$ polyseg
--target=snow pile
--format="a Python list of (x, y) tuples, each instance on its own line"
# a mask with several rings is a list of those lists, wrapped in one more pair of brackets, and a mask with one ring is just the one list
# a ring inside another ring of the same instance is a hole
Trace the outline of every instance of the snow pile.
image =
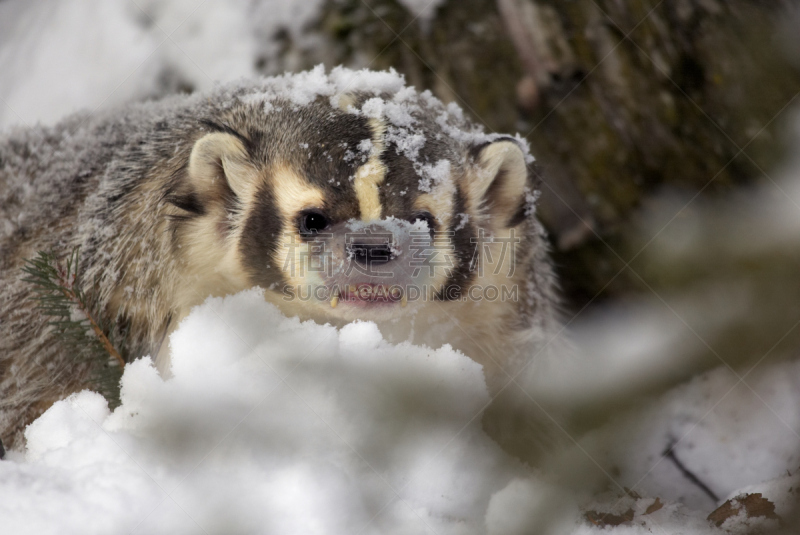
[(86, 391), (57, 403), (27, 429), (28, 449), (0, 463), (0, 516), (8, 533), (277, 533), (485, 533), (484, 518), (491, 495), (525, 470), (500, 451), (480, 430), (480, 414), (489, 400), (480, 366), (448, 347), (436, 350), (384, 342), (374, 323), (353, 323), (340, 330), (284, 317), (254, 289), (232, 297), (211, 299), (194, 311), (171, 338), (174, 377), (164, 381), (147, 357), (128, 365), (123, 378), (122, 405), (110, 413), (102, 396)]
[[(582, 482), (569, 490), (548, 488), (534, 478), (517, 479), (493, 497), (486, 515), (489, 533), (528, 534), (535, 528), (545, 533), (583, 535), (614, 532), (629, 535), (648, 535), (654, 533), (689, 533), (693, 535), (745, 534), (770, 532), (782, 526), (795, 533), (798, 525), (800, 478), (800, 360), (775, 362), (750, 371), (744, 383), (726, 366), (701, 374), (640, 408), (621, 416), (579, 440), (581, 448), (567, 455), (567, 465), (556, 469), (556, 479), (575, 477)], [(583, 472), (593, 472), (598, 467), (602, 487), (612, 490), (595, 493), (597, 479)], [(748, 510), (744, 504), (757, 505)]]
[[(636, 487), (642, 496), (620, 493), (576, 495), (546, 484), (498, 448), (481, 430), (480, 417), (489, 400), (480, 366), (446, 346), (438, 350), (385, 342), (374, 323), (356, 322), (339, 329), (285, 317), (254, 289), (232, 297), (210, 299), (192, 312), (171, 338), (173, 377), (163, 380), (147, 357), (128, 365), (123, 378), (122, 405), (111, 413), (101, 395), (86, 391), (57, 403), (27, 429), (27, 451), (10, 453), (0, 465), (0, 516), (8, 532), (41, 534), (190, 533), (338, 534), (367, 533), (407, 533), (521, 535), (546, 527), (552, 533), (583, 535), (610, 529), (633, 535), (664, 531), (714, 535), (722, 531), (705, 517), (727, 497), (761, 493), (781, 518), (789, 518), (800, 483), (798, 475), (784, 477), (788, 466), (797, 462), (796, 443), (750, 396), (734, 394), (708, 418), (709, 401), (735, 384), (720, 369), (681, 387), (636, 416), (605, 430), (616, 438), (605, 457), (597, 458), (604, 468), (621, 470), (615, 480), (633, 487), (648, 469), (650, 478)], [(781, 411), (774, 416), (797, 426), (798, 363), (784, 363), (750, 382), (767, 403)], [(671, 433), (685, 438), (677, 455), (721, 493), (719, 503), (706, 503), (685, 491), (696, 488), (663, 457), (661, 449)], [(775, 527), (777, 519), (735, 512), (739, 499), (721, 527), (735, 534), (754, 527)]]
[(714, 510), (715, 501), (699, 487), (691, 484), (671, 458), (662, 458), (665, 451), (674, 444), (673, 454), (678, 463), (698, 477), (713, 495), (720, 499), (739, 492), (745, 487), (784, 476), (800, 468), (800, 412), (798, 408), (798, 394), (800, 390), (800, 361), (776, 363), (754, 371), (743, 383), (727, 368), (718, 368), (674, 389), (655, 404), (610, 426), (602, 432), (611, 444), (602, 463), (618, 468), (617, 482), (629, 487), (636, 486), (640, 493), (689, 504), (696, 509)]
[[(247, 95), (247, 102), (262, 102), (267, 113), (273, 110), (273, 101), (284, 100), (292, 104), (295, 111), (308, 105), (320, 96), (331, 98), (331, 105), (335, 107), (341, 106), (340, 99), (348, 92), (365, 92), (377, 95), (383, 92), (392, 94), (402, 101), (416, 94), (413, 88), (406, 88), (404, 77), (392, 69), (388, 71), (354, 70), (342, 67), (335, 67), (327, 74), (324, 65), (318, 65), (313, 69), (297, 73), (290, 73), (265, 79), (262, 91)], [(360, 111), (349, 107), (354, 114)], [(430, 98), (434, 98), (430, 92), (425, 92)], [(365, 105), (365, 112), (370, 108)]]

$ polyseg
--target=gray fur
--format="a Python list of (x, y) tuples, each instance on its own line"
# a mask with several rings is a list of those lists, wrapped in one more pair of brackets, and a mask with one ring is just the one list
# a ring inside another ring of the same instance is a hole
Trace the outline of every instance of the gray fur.
[[(308, 181), (323, 189), (331, 207), (341, 219), (359, 216), (350, 178), (363, 161), (348, 158), (333, 142), (359, 140), (370, 135), (367, 120), (331, 107), (326, 97), (299, 109), (286, 102), (274, 102), (272, 111), (266, 112), (261, 104), (242, 97), (262, 90), (261, 82), (201, 94), (168, 98), (95, 115), (77, 114), (55, 126), (13, 130), (0, 138), (0, 438), (11, 447), (22, 445), (22, 429), (56, 400), (87, 385), (87, 370), (78, 368), (50, 334), (45, 319), (33, 309), (29, 286), (19, 279), (24, 261), (43, 249), (65, 258), (75, 246), (80, 246), (80, 269), (86, 289), (99, 303), (105, 317), (128, 329), (129, 358), (157, 353), (177, 311), (176, 281), (187, 268), (183, 245), (188, 221), (207, 216), (207, 207), (185, 174), (194, 143), (214, 129), (229, 130), (246, 141), (249, 159), (261, 169), (282, 160), (303, 171)], [(522, 283), (522, 300), (509, 306), (495, 324), (503, 324), (503, 341), (496, 327), (488, 330), (499, 353), (535, 337), (540, 342), (556, 323), (554, 279), (540, 225), (531, 214), (526, 214), (522, 198), (516, 224), (522, 237), (517, 263), (523, 267), (514, 278)], [(223, 202), (233, 216), (219, 225), (241, 225), (245, 230), (240, 244), (250, 283), (280, 292), (281, 272), (262, 258), (280, 226), (267, 212), (254, 219), (236, 218), (239, 201), (226, 189), (215, 202)], [(418, 127), (428, 139), (419, 161), (432, 163), (444, 157), (451, 161), (453, 174), (464, 174), (480, 151), (469, 140), (449, 138), (433, 118), (445, 108), (428, 96), (417, 100), (422, 109)], [(419, 180), (410, 161), (390, 143), (382, 158), (389, 170), (381, 194), (386, 214), (402, 218), (410, 216), (410, 202), (419, 192)], [(472, 212), (469, 223), (457, 230), (456, 248), (462, 272), (470, 259), (469, 241), (485, 214)], [(461, 284), (470, 285), (470, 274), (465, 272)], [(363, 102), (369, 95), (355, 95), (356, 102)], [(302, 142), (309, 142), (309, 151), (299, 149)]]

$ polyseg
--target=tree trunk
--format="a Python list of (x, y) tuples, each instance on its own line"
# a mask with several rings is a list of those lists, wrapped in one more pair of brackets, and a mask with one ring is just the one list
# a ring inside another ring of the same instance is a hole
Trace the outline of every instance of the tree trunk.
[(800, 75), (788, 55), (799, 48), (791, 36), (790, 23), (800, 20), (792, 11), (797, 2), (764, 3), (753, 0), (572, 0), (449, 0), (438, 5), (431, 20), (417, 18), (393, 0), (328, 0), (313, 32), (327, 44), (304, 47), (286, 37), (284, 63), (263, 68), (269, 72), (319, 63), (397, 69), (419, 88), (428, 88), (445, 101), (456, 101), (491, 131), (520, 132), (527, 137), (545, 172), (540, 215), (550, 231), (569, 304), (579, 308), (597, 296), (617, 296), (638, 288), (637, 281), (622, 270), (630, 258), (631, 218), (653, 192), (668, 189), (708, 195), (756, 180), (780, 161), (783, 148), (777, 140), (787, 114), (781, 115), (800, 89)]

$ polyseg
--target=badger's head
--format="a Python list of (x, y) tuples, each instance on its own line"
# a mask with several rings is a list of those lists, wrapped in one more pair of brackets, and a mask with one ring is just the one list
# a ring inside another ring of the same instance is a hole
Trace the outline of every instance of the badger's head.
[(168, 200), (179, 211), (175, 236), (187, 260), (187, 275), (201, 294), (225, 293), (257, 285), (265, 289), (267, 298), (289, 312), (312, 317), (380, 319), (395, 317), (425, 307), (487, 297), (473, 289), (493, 286), (492, 292), (512, 292), (510, 286), (524, 268), (512, 266), (522, 258), (517, 250), (525, 240), (525, 224), (533, 197), (524, 152), (517, 139), (480, 135), (457, 114), (428, 95), (402, 95), (347, 95), (336, 98), (320, 98), (302, 107), (287, 101), (260, 102), (246, 99), (218, 117), (203, 122), (178, 186), (173, 187)]

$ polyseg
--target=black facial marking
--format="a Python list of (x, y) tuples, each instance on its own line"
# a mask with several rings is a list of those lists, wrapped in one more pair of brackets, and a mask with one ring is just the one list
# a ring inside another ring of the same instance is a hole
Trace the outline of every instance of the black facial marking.
[(336, 189), (335, 182), (345, 179), (349, 182), (356, 170), (368, 160), (370, 152), (359, 149), (359, 145), (366, 140), (372, 141), (372, 130), (364, 117), (342, 112), (329, 113), (319, 126), (320, 121), (312, 117), (308, 117), (308, 122), (317, 126), (304, 132), (302, 138), (309, 147), (295, 147), (293, 152), (299, 168), (303, 169), (309, 182), (324, 189)]
[(392, 216), (405, 219), (413, 215), (413, 204), (419, 193), (419, 182), (420, 178), (415, 171), (411, 162), (406, 158), (397, 152), (393, 146), (388, 146), (381, 156), (381, 161), (388, 170), (379, 188), (379, 197), (383, 210), (384, 216)]
[(424, 113), (412, 112), (415, 122), (414, 129), (424, 135), (425, 143), (420, 147), (413, 163), (405, 156), (405, 150), (401, 148), (390, 138), (380, 158), (387, 170), (384, 180), (380, 185), (380, 200), (384, 210), (384, 215), (407, 219), (414, 214), (414, 201), (423, 193), (428, 193), (420, 189), (421, 177), (415, 169), (416, 164), (435, 165), (442, 159), (450, 160), (453, 174), (458, 174), (458, 162), (462, 161), (464, 148), (456, 148), (442, 135), (441, 128), (434, 116)]
[[(325, 206), (315, 207), (322, 210), (333, 224), (358, 217), (358, 202), (353, 185), (353, 179), (359, 167), (365, 163), (369, 154), (359, 150), (359, 144), (372, 138), (372, 131), (365, 117), (330, 108), (326, 98), (289, 113), (280, 112), (266, 115), (263, 129), (251, 127), (246, 135), (253, 140), (254, 149), (250, 156), (255, 164), (266, 169), (276, 169), (281, 166), (288, 167), (311, 186), (322, 190)], [(292, 108), (293, 104), (286, 102), (272, 102), (276, 108)]]
[(252, 208), (242, 230), (242, 235), (239, 245), (240, 254), (251, 283), (267, 289), (273, 284), (277, 284), (282, 288), (285, 283), (282, 273), (282, 266), (274, 265), (275, 254), (282, 240), (283, 227), (271, 185), (266, 183), (257, 191)]
[(448, 279), (441, 290), (435, 294), (435, 299), (445, 301), (458, 298), (463, 294), (463, 290), (469, 286), (474, 276), (471, 265), (474, 250), (477, 244), (472, 242), (476, 235), (476, 230), (471, 223), (461, 224), (458, 214), (467, 213), (467, 200), (465, 194), (457, 184), (454, 196), (454, 216), (449, 229), (453, 234), (451, 238), (456, 258), (456, 265)]

